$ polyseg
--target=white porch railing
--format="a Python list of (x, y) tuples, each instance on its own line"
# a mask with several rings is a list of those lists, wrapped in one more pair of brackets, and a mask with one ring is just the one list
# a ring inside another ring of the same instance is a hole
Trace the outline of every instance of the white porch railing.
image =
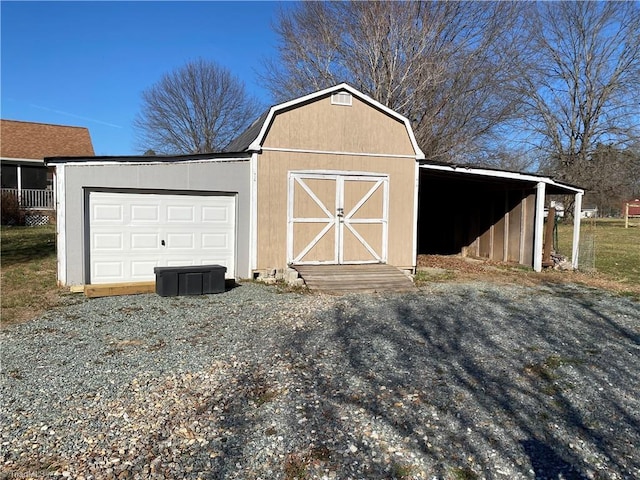
[(55, 199), (53, 190), (26, 189), (8, 188), (2, 188), (1, 190), (2, 194), (10, 194), (16, 197), (21, 207), (26, 209), (45, 210), (55, 210)]

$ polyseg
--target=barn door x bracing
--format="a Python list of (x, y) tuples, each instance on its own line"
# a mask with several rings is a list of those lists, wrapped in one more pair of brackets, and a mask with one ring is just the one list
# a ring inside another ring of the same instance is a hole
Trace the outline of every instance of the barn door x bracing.
[(376, 174), (317, 173), (289, 172), (288, 207), (287, 258), (288, 264), (330, 264), (387, 263), (388, 214), (388, 176)]

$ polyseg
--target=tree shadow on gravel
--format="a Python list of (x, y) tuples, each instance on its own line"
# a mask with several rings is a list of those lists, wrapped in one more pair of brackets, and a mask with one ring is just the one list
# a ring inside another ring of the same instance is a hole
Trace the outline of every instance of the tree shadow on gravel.
[(300, 396), (322, 400), (322, 413), (308, 412), (313, 420), (304, 429), (314, 429), (317, 442), (333, 452), (325, 463), (331, 468), (342, 469), (349, 440), (357, 448), (349, 453), (369, 478), (392, 477), (394, 465), (401, 463), (408, 473), (423, 470), (429, 475), (447, 478), (596, 478), (628, 478), (640, 474), (640, 455), (635, 447), (640, 444), (640, 417), (637, 319), (640, 311), (638, 303), (582, 288), (548, 284), (537, 289), (460, 287), (453, 290), (386, 297), (346, 296), (322, 316), (323, 327), (296, 333), (284, 348), (305, 375), (299, 378)]
[(535, 438), (521, 441), (522, 448), (530, 460), (534, 473), (535, 479), (561, 478), (567, 480), (580, 480), (584, 476), (575, 471), (573, 466), (558, 456), (554, 450), (545, 443)]

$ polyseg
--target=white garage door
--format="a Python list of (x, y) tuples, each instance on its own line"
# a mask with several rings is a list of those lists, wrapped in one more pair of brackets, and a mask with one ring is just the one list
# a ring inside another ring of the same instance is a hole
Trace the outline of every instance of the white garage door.
[(227, 267), (226, 278), (233, 278), (235, 261), (235, 196), (204, 196), (91, 192), (89, 198), (90, 275), (92, 284), (146, 281), (155, 280), (154, 267), (217, 264)]

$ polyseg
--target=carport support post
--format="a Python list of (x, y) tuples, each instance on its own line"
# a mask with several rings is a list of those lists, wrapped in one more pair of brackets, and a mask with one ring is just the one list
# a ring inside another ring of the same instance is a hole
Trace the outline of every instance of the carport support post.
[(21, 196), (22, 190), (22, 171), (21, 166), (19, 163), (17, 166), (17, 182), (18, 202), (21, 207), (22, 205), (22, 194)]
[(580, 229), (581, 219), (582, 201), (583, 193), (576, 193), (575, 197), (574, 206), (574, 221), (573, 228), (572, 251), (572, 267), (574, 270), (579, 268), (578, 267)]
[(544, 208), (546, 184), (543, 182), (538, 182), (536, 189), (535, 222), (534, 227), (534, 240), (533, 265), (534, 271), (539, 272), (542, 270), (543, 238), (544, 222)]

